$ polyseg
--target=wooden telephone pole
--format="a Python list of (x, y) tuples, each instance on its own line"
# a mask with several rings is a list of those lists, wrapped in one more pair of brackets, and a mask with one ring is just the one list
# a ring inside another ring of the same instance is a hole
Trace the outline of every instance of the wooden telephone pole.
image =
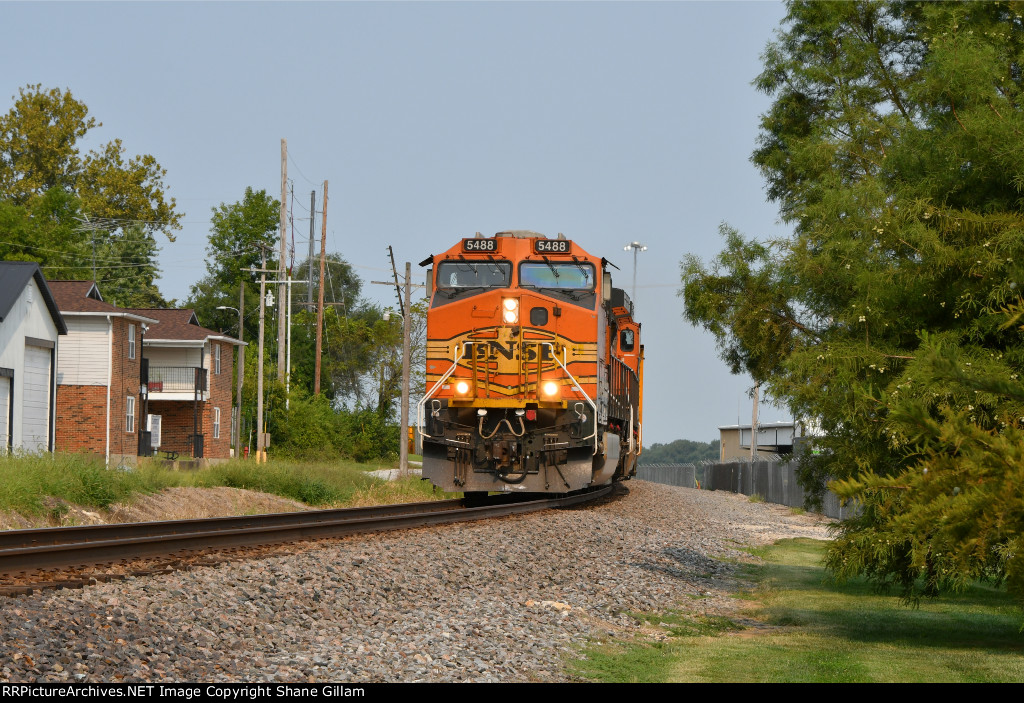
[(320, 393), (322, 339), (324, 298), (325, 259), (328, 183), (325, 179), (324, 184), (322, 229), (320, 263), (320, 276), (317, 313), (317, 324), (315, 358), (314, 395)]
[[(402, 309), (403, 327), (403, 345), (402, 386), (400, 418), (400, 471), (403, 476), (408, 472), (408, 435), (409, 427), (408, 418), (410, 403), (411, 330), (411, 287), (422, 287), (422, 284), (411, 284), (411, 262), (405, 262), (404, 297), (394, 258), (393, 249), (389, 246), (388, 251), (392, 266), (394, 279), (393, 281), (399, 305)], [(391, 285), (391, 282), (371, 281), (372, 284)]]
[(286, 269), (287, 211), (287, 139), (281, 139), (281, 190), (280, 213), (280, 256), (278, 270), (279, 291), (278, 298), (279, 302), (278, 313), (278, 339), (277, 378), (279, 382), (284, 383), (286, 360), (286, 338), (287, 312), (284, 302), (286, 298), (285, 285), (286, 277)]

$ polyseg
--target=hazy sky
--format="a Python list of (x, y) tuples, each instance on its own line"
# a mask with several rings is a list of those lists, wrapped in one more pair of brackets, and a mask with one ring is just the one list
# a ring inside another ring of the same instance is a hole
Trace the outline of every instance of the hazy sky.
[[(364, 280), (364, 293), (386, 305), (394, 302), (393, 289), (368, 284), (390, 273), (385, 247), (392, 244), (399, 262), (417, 262), (472, 234), (522, 228), (566, 236), (621, 267), (616, 284), (631, 287), (634, 256), (622, 248), (635, 239), (650, 247), (638, 259), (637, 313), (647, 354), (644, 443), (715, 439), (719, 425), (750, 421), (749, 379), (731, 376), (716, 354), (712, 337), (682, 320), (678, 263), (688, 251), (707, 259), (721, 249), (717, 226), (724, 221), (760, 239), (784, 234), (775, 206), (766, 202), (763, 181), (749, 159), (768, 100), (752, 88), (762, 53), (785, 12), (780, 2), (615, 2), (2, 3), (5, 32), (0, 47), (0, 110), (26, 83), (70, 89), (104, 125), (90, 134), (88, 149), (120, 137), (128, 154), (152, 154), (168, 172), (164, 183), (186, 217), (175, 242), (161, 240), (161, 292), (182, 302), (202, 274), (211, 207), (240, 200), (247, 186), (280, 194), (280, 139), (289, 140), (288, 176), (294, 183), (295, 246), (300, 259), (308, 249), (310, 191), (329, 180), (328, 250), (342, 253)], [(761, 422), (789, 419), (784, 411), (762, 408)]]

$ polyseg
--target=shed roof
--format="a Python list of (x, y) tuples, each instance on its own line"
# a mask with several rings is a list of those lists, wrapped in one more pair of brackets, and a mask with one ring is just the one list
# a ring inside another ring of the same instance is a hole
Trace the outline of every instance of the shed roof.
[(67, 335), (67, 328), (50, 288), (37, 262), (11, 261), (2, 261), (0, 265), (0, 323), (5, 320), (30, 279), (34, 278), (49, 312), (60, 335)]

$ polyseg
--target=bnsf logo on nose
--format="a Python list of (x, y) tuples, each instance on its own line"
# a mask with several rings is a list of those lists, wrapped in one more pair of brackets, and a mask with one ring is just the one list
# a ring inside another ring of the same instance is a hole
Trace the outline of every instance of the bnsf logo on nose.
[(477, 359), (496, 359), (499, 354), (508, 360), (523, 358), (529, 361), (537, 360), (539, 353), (541, 360), (548, 361), (554, 359), (550, 345), (524, 344), (520, 342), (511, 341), (506, 344), (496, 341), (489, 341), (486, 347), (480, 344), (473, 345), (474, 353)]

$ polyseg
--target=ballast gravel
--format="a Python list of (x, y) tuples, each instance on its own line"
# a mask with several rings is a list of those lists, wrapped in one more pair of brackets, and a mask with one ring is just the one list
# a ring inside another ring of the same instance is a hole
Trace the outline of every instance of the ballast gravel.
[(477, 522), (317, 542), (293, 553), (90, 586), (74, 591), (52, 591), (0, 601), (0, 682), (251, 682), (568, 681), (563, 662), (587, 642), (634, 634), (640, 626), (628, 613), (675, 608), (698, 614), (735, 613), (736, 567), (730, 561), (750, 558), (740, 548), (786, 537), (827, 538), (827, 521), (815, 515), (794, 515), (786, 507), (750, 502), (744, 496), (631, 481), (619, 495), (598, 505)]

